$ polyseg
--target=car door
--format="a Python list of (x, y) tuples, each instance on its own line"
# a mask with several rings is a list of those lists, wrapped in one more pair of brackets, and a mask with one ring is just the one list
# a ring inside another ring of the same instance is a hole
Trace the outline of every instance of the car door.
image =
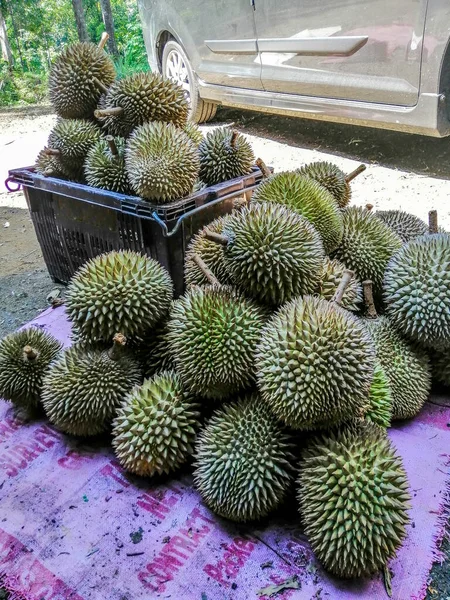
[(268, 91), (310, 96), (409, 106), (415, 105), (418, 99), (422, 46), (427, 0), (255, 0), (255, 13), (258, 47), (261, 54), (263, 88)]

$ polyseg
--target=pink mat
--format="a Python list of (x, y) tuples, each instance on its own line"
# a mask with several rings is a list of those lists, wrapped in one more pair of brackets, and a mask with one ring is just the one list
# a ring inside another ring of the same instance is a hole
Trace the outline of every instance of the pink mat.
[[(134, 600), (154, 598), (171, 598), (177, 600), (234, 600), (267, 599), (276, 585), (286, 583), (292, 587), (275, 595), (276, 600), (346, 599), (375, 600), (388, 598), (380, 577), (352, 582), (339, 581), (328, 576), (320, 567), (302, 533), (295, 511), (288, 508), (262, 524), (250, 526), (238, 526), (216, 517), (204, 506), (193, 488), (190, 475), (182, 475), (166, 481), (135, 478), (125, 475), (115, 461), (111, 450), (102, 442), (82, 443), (59, 433), (45, 422), (24, 424), (17, 420), (10, 405), (0, 400), (0, 578), (18, 600)], [(392, 580), (393, 598), (397, 600), (418, 600), (425, 597), (427, 580), (433, 561), (442, 559), (437, 547), (442, 537), (448, 496), (449, 434), (450, 408), (429, 403), (417, 420), (391, 429), (390, 436), (403, 457), (413, 493), (412, 521), (406, 542), (391, 566), (395, 575)], [(67, 343), (70, 328), (61, 309), (46, 311), (33, 322)]]

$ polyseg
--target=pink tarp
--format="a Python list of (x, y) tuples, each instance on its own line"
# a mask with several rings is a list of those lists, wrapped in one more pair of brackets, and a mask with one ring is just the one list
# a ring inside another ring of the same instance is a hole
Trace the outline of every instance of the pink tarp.
[[(86, 443), (60, 434), (45, 421), (25, 424), (17, 420), (10, 405), (0, 401), (0, 571), (5, 585), (14, 592), (13, 598), (35, 600), (132, 600), (155, 598), (170, 598), (178, 600), (246, 600), (269, 597), (260, 591), (268, 587), (286, 582), (298, 587), (274, 595), (277, 600), (343, 599), (380, 600), (387, 598), (381, 577), (353, 582), (339, 581), (331, 578), (320, 568), (300, 528), (296, 511), (289, 507), (262, 524), (238, 526), (216, 517), (203, 505), (188, 473), (158, 482), (127, 476), (117, 464), (106, 440)], [(442, 536), (448, 487), (450, 408), (429, 403), (417, 420), (392, 428), (389, 435), (403, 457), (413, 493), (413, 505), (407, 539), (392, 567), (393, 598), (397, 600), (417, 600), (425, 597), (427, 580), (433, 560), (440, 559), (436, 544)], [(33, 322), (67, 343), (69, 331), (63, 308), (47, 311)]]

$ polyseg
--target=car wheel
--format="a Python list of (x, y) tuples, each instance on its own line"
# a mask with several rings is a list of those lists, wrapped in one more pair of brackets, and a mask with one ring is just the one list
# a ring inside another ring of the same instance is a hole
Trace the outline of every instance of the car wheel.
[(177, 42), (170, 40), (165, 44), (162, 57), (162, 74), (165, 78), (170, 79), (182, 86), (190, 103), (190, 109), (189, 120), (199, 123), (210, 121), (215, 115), (217, 110), (217, 104), (212, 103), (205, 101), (200, 98), (197, 82), (189, 61), (184, 50)]

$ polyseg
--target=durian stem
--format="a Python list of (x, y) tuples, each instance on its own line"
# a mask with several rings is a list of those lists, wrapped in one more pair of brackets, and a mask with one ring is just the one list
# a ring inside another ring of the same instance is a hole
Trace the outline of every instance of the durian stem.
[(343, 298), (345, 292), (351, 280), (354, 275), (353, 271), (346, 269), (343, 274), (343, 276), (335, 293), (331, 301), (337, 304), (340, 304)]
[(362, 164), (355, 169), (355, 170), (348, 174), (345, 178), (346, 183), (350, 182), (354, 179), (360, 174), (366, 170), (366, 165)]
[(366, 280), (362, 282), (363, 288), (364, 299), (366, 308), (366, 316), (372, 319), (376, 319), (378, 316), (374, 302), (373, 293), (373, 282), (370, 280)]
[(113, 340), (113, 346), (108, 350), (108, 355), (111, 360), (116, 361), (121, 357), (123, 348), (126, 344), (127, 340), (125, 336), (120, 333), (115, 333)]
[(194, 254), (192, 259), (199, 268), (208, 281), (212, 285), (220, 285), (219, 281), (214, 275), (211, 271), (206, 264), (198, 254)]
[(256, 165), (260, 170), (263, 176), (263, 178), (267, 178), (271, 176), (271, 172), (264, 162), (261, 158), (257, 158), (255, 162)]
[(229, 241), (227, 237), (223, 235), (214, 232), (206, 228), (204, 231), (204, 237), (208, 240), (217, 244), (221, 245), (225, 247), (228, 245)]
[(103, 84), (97, 77), (93, 77), (92, 80), (95, 85), (104, 93), (106, 94), (108, 91), (108, 87)]
[(46, 147), (45, 149), (44, 147), (44, 152), (46, 155), (53, 156), (60, 156), (61, 154), (61, 150), (57, 149), (50, 148)]
[(38, 356), (38, 352), (30, 346), (26, 345), (23, 349), (24, 355), (25, 360), (31, 361), (35, 360)]
[(122, 107), (111, 107), (113, 108), (105, 109), (99, 109), (94, 112), (94, 116), (97, 118), (105, 118), (111, 116), (119, 116), (123, 114), (124, 110)]
[(100, 49), (104, 49), (107, 42), (109, 38), (109, 34), (107, 32), (103, 32), (101, 38), (100, 43), (99, 41), (98, 48)]
[(111, 152), (114, 156), (118, 156), (119, 154), (116, 143), (115, 142), (114, 137), (110, 135), (109, 135), (105, 137), (105, 138), (109, 146)]
[(434, 234), (438, 233), (438, 215), (436, 210), (431, 210), (428, 215), (429, 219), (429, 234)]
[(237, 130), (233, 130), (232, 133), (230, 141), (230, 146), (234, 148), (237, 138), (239, 134), (239, 133)]
[(370, 211), (368, 212), (372, 211), (374, 206), (372, 205), (374, 204), (367, 203), (365, 207), (367, 211)]

